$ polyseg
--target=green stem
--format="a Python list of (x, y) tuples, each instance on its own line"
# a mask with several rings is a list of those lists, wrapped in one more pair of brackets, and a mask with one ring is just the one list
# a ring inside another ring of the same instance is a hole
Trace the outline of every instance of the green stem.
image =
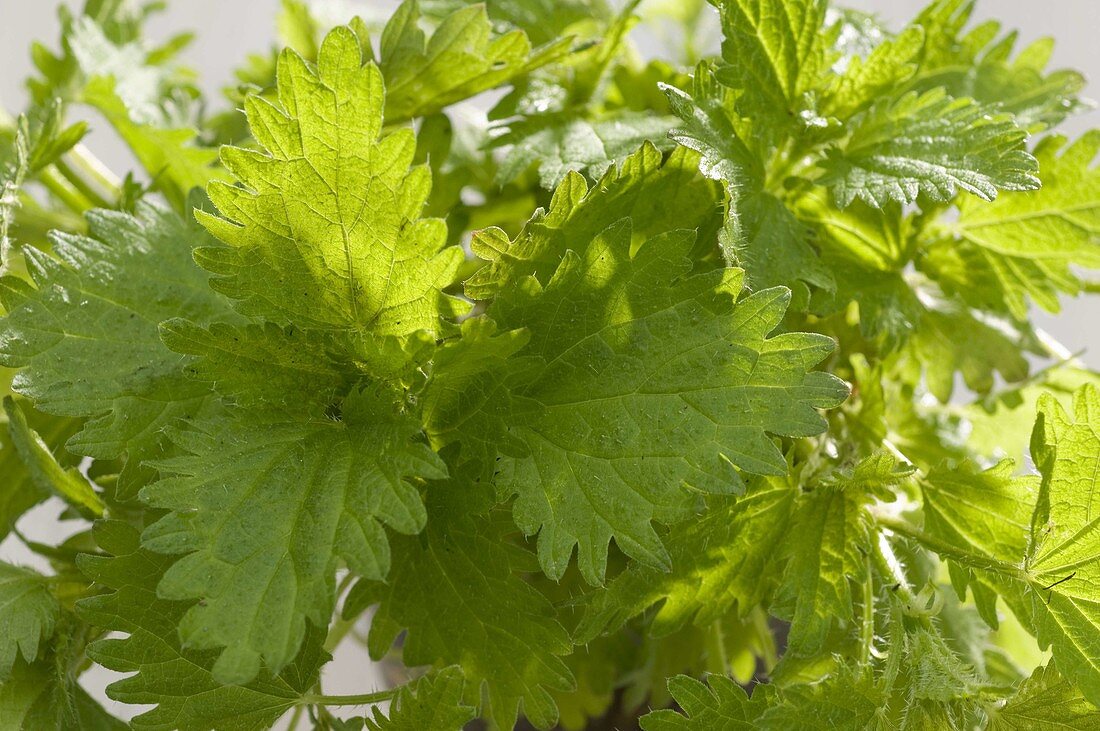
[(54, 164), (63, 177), (78, 191), (90, 201), (94, 207), (103, 208), (109, 208), (113, 205), (102, 194), (91, 185), (75, 170), (63, 159), (58, 159)]
[(872, 555), (877, 567), (884, 577), (893, 582), (892, 591), (899, 596), (903, 604), (908, 608), (916, 609), (918, 603), (917, 598), (910, 585), (899, 560), (896, 557), (887, 537), (880, 533)]
[(296, 731), (297, 728), (303, 714), (305, 706), (299, 705), (295, 707), (288, 724), (288, 731)]
[(78, 214), (82, 214), (94, 206), (86, 198), (51, 166), (42, 170), (38, 176), (39, 181), (57, 198), (69, 209)]
[(713, 622), (707, 636), (709, 672), (725, 676), (729, 671), (728, 657), (726, 653), (724, 633), (720, 619)]
[(941, 556), (955, 560), (975, 568), (992, 571), (1017, 579), (1026, 580), (1026, 574), (1020, 566), (997, 558), (970, 553), (926, 533), (904, 519), (872, 511), (875, 522), (880, 527), (888, 529), (894, 533), (908, 537)]
[(78, 144), (65, 155), (71, 162), (104, 189), (110, 197), (116, 200), (121, 196), (122, 182), (111, 170), (82, 144)]
[(770, 674), (778, 662), (778, 657), (775, 645), (774, 636), (768, 622), (768, 614), (758, 607), (752, 612), (752, 622), (761, 639), (761, 653), (766, 671)]
[(350, 619), (341, 619), (336, 620), (333, 624), (324, 644), (324, 648), (327, 652), (332, 653), (354, 627), (356, 623), (356, 618)]
[(349, 706), (370, 705), (390, 700), (395, 696), (402, 686), (388, 690), (365, 694), (339, 696), (318, 694), (304, 695), (298, 700), (298, 705), (335, 706)]
[(874, 611), (873, 600), (874, 596), (873, 587), (874, 578), (871, 564), (872, 560), (870, 554), (866, 558), (866, 574), (863, 584), (863, 606), (861, 632), (860, 658), (860, 665), (867, 666), (873, 653), (874, 637)]

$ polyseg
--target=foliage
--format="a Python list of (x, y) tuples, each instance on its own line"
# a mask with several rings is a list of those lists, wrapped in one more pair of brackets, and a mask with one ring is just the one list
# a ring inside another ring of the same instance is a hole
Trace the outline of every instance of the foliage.
[[(1039, 330), (1029, 312), (1093, 290), (1089, 270), (1100, 267), (1100, 130), (1071, 141), (1053, 128), (1085, 105), (1079, 73), (1048, 70), (1049, 40), (1022, 48), (996, 23), (973, 24), (971, 0), (936, 0), (898, 33), (823, 0), (720, 0), (667, 3), (525, 0), (405, 0), (389, 19), (330, 18), (326, 4), (286, 0), (276, 21), (280, 47), (245, 58), (222, 99), (206, 99), (178, 55), (190, 35), (150, 42), (144, 25), (161, 3), (89, 0), (77, 11), (62, 7), (60, 48), (34, 44), (29, 106), (18, 117), (0, 116), (0, 538), (36, 556), (30, 567), (0, 561), (0, 727), (19, 729), (267, 729), (279, 723), (323, 729), (595, 728), (692, 729), (1095, 729), (1100, 723), (1100, 519), (1100, 378)], [(331, 656), (358, 644), (385, 669), (387, 687), (338, 696), (323, 692)], [(140, 168), (120, 178), (97, 159), (89, 128), (116, 133)], [(53, 511), (68, 524), (64, 541), (24, 534), (30, 510)], [(84, 674), (94, 667), (121, 674), (103, 692), (134, 711), (115, 719)], [(668, 43), (667, 58), (643, 61), (630, 32), (640, 22)], [(709, 22), (722, 50), (706, 51)]]

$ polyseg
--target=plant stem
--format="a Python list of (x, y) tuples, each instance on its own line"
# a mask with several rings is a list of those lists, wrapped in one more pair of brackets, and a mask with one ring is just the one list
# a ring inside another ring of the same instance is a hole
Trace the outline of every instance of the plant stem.
[(82, 214), (94, 206), (72, 185), (72, 184), (58, 173), (56, 168), (50, 167), (44, 169), (39, 173), (38, 178), (45, 188), (75, 213)]
[(867, 666), (873, 653), (874, 637), (874, 608), (873, 603), (874, 597), (873, 584), (874, 578), (872, 568), (872, 558), (868, 554), (865, 558), (865, 566), (866, 574), (863, 584), (863, 606), (861, 630), (861, 640), (859, 661), (862, 666)]
[(390, 700), (395, 696), (403, 685), (392, 689), (365, 694), (340, 696), (317, 694), (301, 696), (297, 705), (338, 706), (349, 706), (370, 705)]
[(726, 653), (724, 633), (722, 628), (721, 619), (712, 623), (707, 635), (708, 655), (708, 668), (710, 672), (721, 675), (727, 675), (729, 671), (728, 657)]
[(928, 549), (944, 557), (950, 558), (976, 568), (993, 571), (1016, 579), (1026, 579), (1026, 575), (1020, 566), (989, 556), (974, 554), (951, 545), (926, 533), (904, 519), (872, 510), (872, 515), (877, 525), (898, 534), (912, 539)]
[(768, 623), (768, 614), (757, 607), (752, 614), (752, 618), (753, 624), (761, 638), (761, 654), (765, 669), (769, 674), (773, 670), (778, 662), (778, 658), (775, 645), (774, 635)]
[(884, 534), (879, 533), (877, 545), (873, 554), (883, 575), (891, 578), (894, 583), (893, 589), (901, 598), (906, 607), (917, 607), (917, 598), (910, 585), (899, 560), (898, 560), (888, 539)]
[(109, 208), (112, 204), (63, 159), (58, 159), (54, 164), (57, 169), (61, 174), (71, 185), (91, 202), (94, 207)]
[(117, 200), (121, 194), (122, 181), (83, 144), (77, 144), (66, 155), (76, 167), (86, 174), (106, 191), (109, 196)]

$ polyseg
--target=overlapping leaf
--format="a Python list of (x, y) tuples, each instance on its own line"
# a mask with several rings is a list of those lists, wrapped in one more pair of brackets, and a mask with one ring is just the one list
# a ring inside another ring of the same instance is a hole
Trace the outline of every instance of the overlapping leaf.
[(761, 580), (776, 559), (777, 549), (787, 532), (796, 491), (779, 479), (768, 479), (751, 486), (746, 494), (736, 500), (712, 505), (704, 515), (673, 527), (665, 540), (669, 548), (672, 570), (667, 572), (638, 563), (632, 563), (591, 600), (576, 633), (581, 642), (590, 641), (600, 633), (617, 631), (630, 618), (661, 602), (651, 626), (651, 633), (663, 637), (690, 622), (706, 627), (735, 607), (743, 614), (762, 601), (768, 583)]
[(711, 271), (691, 277), (688, 256), (695, 240), (691, 232), (672, 232), (632, 247), (630, 226), (623, 222), (607, 229), (580, 252), (569, 251), (545, 287), (532, 276), (495, 300), (487, 313), (505, 329), (528, 328), (533, 337), (514, 367), (484, 379), (477, 391), (481, 408), (450, 423), (432, 427), (442, 441), (461, 441), (464, 449), (489, 459), (501, 454), (496, 481), (501, 496), (518, 495), (514, 510), (517, 523), (527, 534), (539, 533), (539, 558), (548, 576), (561, 577), (576, 545), (581, 572), (591, 584), (602, 580), (610, 538), (632, 557), (658, 567), (669, 565), (668, 554), (650, 522), (673, 522), (689, 515), (700, 492), (731, 493), (743, 485), (737, 469), (766, 474), (784, 474), (787, 464), (768, 435), (809, 436), (825, 429), (817, 409), (838, 405), (848, 393), (843, 383), (828, 374), (807, 371), (833, 349), (830, 339), (798, 332), (766, 337), (780, 323), (790, 294), (783, 290), (764, 290), (735, 305), (742, 279), (739, 270)]
[(866, 509), (875, 496), (906, 477), (910, 471), (896, 465), (891, 457), (879, 455), (863, 462), (846, 475), (836, 475), (803, 496), (794, 510), (781, 549), (787, 561), (772, 610), (780, 616), (789, 617), (791, 622), (787, 651), (795, 655), (811, 655), (821, 651), (831, 629), (853, 615), (851, 582), (865, 578), (867, 571), (866, 556), (871, 549), (871, 521)]
[(667, 136), (676, 118), (628, 111), (592, 120), (569, 115), (549, 115), (519, 120), (510, 124), (505, 132), (493, 140), (493, 146), (507, 148), (497, 173), (497, 181), (502, 184), (512, 181), (533, 164), (537, 164), (541, 185), (548, 189), (556, 188), (570, 171), (580, 172), (590, 178), (599, 178), (612, 166), (648, 142), (662, 150), (670, 147)]
[[(533, 556), (509, 543), (502, 525), (469, 515), (468, 507), (456, 507), (451, 496), (451, 505), (443, 503), (433, 510), (423, 535), (393, 539), (394, 568), (387, 584), (362, 582), (349, 594), (348, 605), (356, 610), (377, 603), (369, 638), (370, 653), (377, 659), (387, 654), (399, 632), (408, 630), (402, 645), (402, 658), (408, 666), (459, 664), (472, 686), (472, 696), (477, 699), (483, 686), (488, 692), (488, 707), (482, 713), (504, 728), (512, 727), (520, 711), (538, 728), (551, 728), (557, 719), (556, 707), (548, 689), (571, 690), (574, 680), (560, 656), (570, 653), (572, 645), (547, 599), (516, 573), (532, 569)], [(461, 480), (432, 486), (444, 491), (475, 489)]]
[(1043, 476), (1038, 497), (1025, 564), (1032, 593), (1032, 610), (1040, 643), (1051, 644), (1059, 668), (1092, 703), (1100, 702), (1100, 563), (1100, 520), (1094, 512), (1100, 492), (1097, 475), (1100, 453), (1100, 390), (1086, 385), (1075, 396), (1071, 411), (1064, 408), (1052, 397), (1042, 397), (1039, 406), (1040, 416), (1032, 444), (1033, 457)]
[(0, 322), (0, 364), (23, 369), (14, 378), (12, 389), (30, 398), (45, 413), (88, 419), (82, 431), (67, 442), (70, 449), (99, 459), (129, 458), (127, 470), (136, 470), (137, 462), (158, 452), (164, 426), (202, 414), (209, 406), (208, 385), (188, 379), (180, 366), (180, 359), (163, 345), (156, 330), (162, 320), (181, 315), (202, 323), (224, 318), (228, 309), (223, 300), (208, 288), (206, 275), (192, 262), (192, 246), (207, 239), (202, 230), (164, 208), (142, 203), (134, 216), (115, 212), (95, 211), (88, 214), (90, 237), (59, 233), (53, 235), (53, 256), (29, 247), (24, 251), (35, 287), (13, 276), (0, 280), (0, 297), (8, 313)]
[(455, 102), (506, 84), (514, 78), (560, 58), (567, 52), (572, 41), (569, 37), (557, 38), (533, 50), (526, 34), (523, 30), (513, 30), (496, 38), (491, 38), (492, 27), (484, 4), (479, 4), (457, 9), (443, 19), (429, 39), (418, 26), (419, 12), (417, 0), (406, 0), (391, 17), (382, 34), (379, 64), (387, 85), (386, 120), (391, 123), (431, 114)]
[(124, 703), (153, 706), (132, 720), (133, 728), (152, 731), (224, 729), (228, 731), (255, 731), (270, 728), (277, 718), (298, 702), (316, 680), (318, 669), (328, 658), (320, 646), (324, 633), (313, 631), (295, 661), (277, 676), (265, 670), (250, 684), (222, 685), (211, 672), (219, 653), (180, 642), (177, 625), (187, 613), (188, 603), (163, 599), (156, 591), (157, 584), (173, 564), (174, 559), (140, 548), (138, 530), (118, 520), (98, 523), (94, 538), (105, 555), (86, 555), (80, 558), (80, 569), (107, 592), (81, 601), (78, 610), (83, 619), (113, 632), (124, 633), (126, 637), (108, 637), (92, 643), (87, 654), (100, 665), (116, 672), (133, 673), (108, 685), (107, 696)]
[(654, 146), (645, 144), (618, 167), (610, 169), (592, 188), (580, 175), (568, 175), (558, 187), (548, 208), (538, 211), (514, 239), (498, 228), (485, 229), (475, 235), (472, 244), (474, 252), (489, 263), (465, 282), (465, 293), (474, 299), (487, 300), (530, 274), (545, 284), (557, 269), (566, 251), (594, 238), (611, 223), (622, 218), (631, 218), (633, 234), (638, 241), (675, 229), (698, 229), (700, 238), (720, 226), (716, 203), (721, 198), (718, 186), (700, 178), (695, 171), (698, 162), (688, 150), (677, 149), (666, 161)]
[(1100, 709), (1085, 700), (1073, 686), (1058, 673), (1053, 663), (1036, 669), (1032, 675), (1023, 682), (1014, 696), (1008, 699), (1006, 703), (992, 712), (987, 731), (1087, 731), (1100, 724)]
[(752, 698), (734, 681), (726, 676), (710, 675), (706, 684), (690, 677), (681, 675), (668, 680), (669, 691), (683, 710), (683, 714), (670, 710), (657, 710), (641, 718), (641, 728), (645, 731), (742, 731), (754, 731), (759, 728), (760, 715), (767, 706), (764, 697), (768, 694), (759, 685)]
[(176, 440), (191, 454), (158, 463), (161, 470), (174, 476), (145, 488), (141, 496), (153, 506), (174, 511), (145, 531), (144, 545), (161, 553), (186, 554), (167, 571), (158, 588), (159, 596), (177, 600), (203, 599), (182, 618), (181, 633), (188, 646), (202, 649), (225, 648), (213, 670), (219, 682), (247, 683), (259, 672), (261, 661), (278, 672), (297, 654), (309, 624), (325, 628), (333, 611), (336, 563), (342, 558), (357, 575), (381, 580), (390, 568), (390, 551), (383, 523), (402, 533), (415, 533), (425, 526), (425, 510), (412, 479), (445, 477), (443, 461), (416, 438), (421, 428), (415, 416), (400, 411), (388, 390), (353, 392), (343, 401), (341, 421), (258, 411), (242, 412), (179, 434)]
[(998, 21), (987, 20), (966, 31), (975, 7), (975, 0), (935, 0), (914, 19), (912, 25), (924, 29), (926, 39), (919, 72), (910, 83), (910, 87), (925, 90), (943, 88), (952, 96), (958, 98), (968, 97), (1013, 115), (1022, 127), (1032, 130), (1040, 130), (1057, 124), (1083, 105), (1077, 96), (1086, 83), (1084, 78), (1078, 71), (1062, 70), (1046, 73), (1054, 46), (1053, 39), (1045, 38), (1035, 41), (1013, 56), (1019, 34), (1015, 31), (1001, 35), (1002, 27)]
[(1059, 311), (1058, 293), (1078, 294), (1081, 286), (1073, 268), (1100, 268), (1100, 170), (1093, 165), (1100, 147), (1100, 132), (1093, 131), (1068, 146), (1064, 137), (1054, 135), (1044, 138), (1035, 149), (1044, 186), (1035, 192), (1006, 193), (990, 204), (981, 204), (970, 198), (959, 199), (959, 219), (944, 226), (952, 241), (933, 253), (932, 266), (945, 274), (948, 282), (954, 280), (963, 297), (976, 304), (1008, 309), (1016, 318), (1026, 317), (1029, 297), (1048, 311)]
[(38, 658), (40, 645), (51, 636), (60, 611), (58, 603), (49, 590), (45, 577), (31, 570), (0, 562), (0, 681), (7, 680), (20, 654), (25, 662), (32, 663)]

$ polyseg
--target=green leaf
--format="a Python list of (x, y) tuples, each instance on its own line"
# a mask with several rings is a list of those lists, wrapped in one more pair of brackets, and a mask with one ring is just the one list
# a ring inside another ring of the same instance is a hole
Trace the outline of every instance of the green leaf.
[[(388, 653), (401, 629), (408, 629), (402, 645), (402, 659), (407, 666), (460, 664), (475, 700), (485, 686), (489, 703), (482, 713), (502, 728), (512, 728), (520, 711), (536, 728), (551, 728), (557, 720), (557, 710), (548, 689), (567, 691), (573, 688), (573, 678), (560, 656), (570, 654), (572, 646), (567, 633), (555, 619), (552, 604), (516, 572), (527, 570), (534, 557), (508, 542), (505, 524), (468, 515), (469, 508), (440, 505), (431, 511), (425, 532), (418, 536), (392, 538), (393, 568), (387, 583), (360, 582), (349, 595), (344, 613), (379, 604), (370, 624), (369, 647), (372, 658), (380, 659)], [(475, 486), (461, 482), (432, 485), (433, 493), (461, 495)]]
[(769, 731), (784, 731), (789, 728), (810, 731), (833, 731), (837, 729), (866, 729), (870, 731), (887, 731), (897, 727), (888, 720), (887, 698), (882, 688), (875, 683), (869, 672), (843, 666), (820, 682), (809, 684), (800, 684), (784, 690), (781, 703), (773, 703), (760, 718), (759, 728)]
[(84, 15), (75, 21), (65, 37), (66, 48), (80, 71), (73, 76), (71, 92), (81, 101), (97, 109), (129, 147), (150, 178), (152, 188), (161, 191), (177, 210), (184, 211), (191, 188), (203, 187), (212, 179), (226, 178), (225, 171), (215, 167), (217, 152), (195, 146), (196, 131), (182, 126), (175, 108), (192, 93), (186, 73), (164, 63), (189, 41), (189, 36), (179, 36), (160, 49), (150, 49), (133, 39), (115, 41), (95, 18)]
[(1100, 721), (1100, 709), (1085, 700), (1077, 689), (1057, 672), (1053, 662), (1036, 669), (1021, 685), (1015, 694), (1002, 706), (990, 711), (990, 720), (986, 731), (1085, 731), (1096, 728)]
[(1033, 620), (1041, 646), (1051, 645), (1059, 669), (1073, 682), (1090, 702), (1100, 703), (1100, 661), (1095, 650), (1100, 624), (1100, 523), (1091, 511), (1100, 490), (1095, 467), (1100, 456), (1100, 391), (1087, 385), (1076, 393), (1072, 409), (1068, 411), (1051, 396), (1042, 396), (1032, 447), (1033, 459), (1043, 476), (1035, 512), (1025, 564), (1032, 595)]
[(1009, 459), (983, 472), (968, 461), (953, 469), (942, 467), (931, 470), (922, 484), (925, 532), (958, 552), (940, 554), (952, 560), (949, 566), (953, 583), (962, 595), (968, 585), (972, 588), (975, 603), (984, 620), (994, 628), (999, 624), (995, 595), (1002, 594), (1011, 599), (1014, 607), (1021, 606), (1014, 598), (1015, 589), (1004, 582), (1004, 577), (992, 576), (985, 571), (973, 572), (972, 568), (991, 569), (995, 563), (1018, 565), (1025, 553), (1030, 522), (1036, 501), (1039, 480), (1028, 476), (1015, 476), (1015, 464)]
[(83, 122), (64, 127), (60, 101), (52, 100), (44, 105), (36, 106), (16, 120), (12, 120), (0, 108), (0, 274), (8, 273), (13, 264), (12, 256), (18, 243), (9, 237), (21, 206), (25, 200), (21, 200), (24, 184), (32, 177), (80, 142), (87, 130), (87, 124)]
[(939, 202), (953, 199), (960, 188), (990, 202), (996, 198), (999, 190), (1034, 190), (1040, 187), (1037, 162), (1025, 149), (1026, 132), (1005, 115), (998, 116), (970, 99), (953, 99), (939, 89), (922, 94), (911, 92), (895, 101), (878, 103), (854, 126), (847, 141), (840, 147), (829, 149), (827, 158), (821, 163), (825, 175), (817, 182), (832, 188), (838, 206), (845, 208), (858, 198), (880, 209), (892, 200), (912, 204), (921, 193)]
[(830, 630), (836, 625), (842, 626), (851, 621), (853, 600), (850, 583), (864, 578), (868, 566), (866, 557), (872, 549), (871, 521), (866, 508), (886, 488), (903, 480), (913, 470), (899, 467), (891, 456), (880, 455), (866, 459), (848, 473), (833, 476), (800, 498), (788, 522), (788, 531), (780, 549), (787, 561), (771, 611), (791, 620), (787, 652), (797, 656), (813, 655), (823, 650)]
[(1001, 390), (995, 394), (966, 406), (962, 413), (968, 425), (967, 447), (976, 454), (995, 459), (1011, 458), (1019, 461), (1026, 454), (1033, 429), (1038, 401), (1045, 394), (1050, 394), (1066, 407), (1070, 406), (1074, 393), (1088, 382), (1100, 388), (1100, 375), (1071, 364), (1064, 364), (1038, 372), (1030, 379), (1016, 388)]
[(734, 93), (717, 83), (712, 67), (701, 64), (696, 68), (690, 92), (662, 83), (661, 88), (666, 94), (671, 109), (683, 122), (669, 132), (669, 136), (679, 144), (700, 154), (700, 170), (706, 177), (722, 181), (738, 190), (747, 185), (753, 189), (763, 186), (765, 176), (763, 159), (766, 154), (752, 141), (751, 132), (734, 111)]
[(759, 722), (762, 711), (766, 708), (766, 690), (761, 685), (757, 687), (751, 698), (733, 679), (724, 676), (708, 675), (706, 684), (685, 675), (680, 675), (668, 680), (668, 689), (683, 710), (683, 714), (670, 710), (658, 710), (643, 716), (640, 722), (643, 731), (755, 731), (760, 728)]
[[(1082, 287), (1072, 269), (1079, 267), (1100, 268), (1100, 168), (1093, 165), (1100, 147), (1100, 130), (1094, 130), (1067, 147), (1065, 137), (1054, 135), (1044, 138), (1034, 150), (1040, 166), (1043, 188), (1033, 192), (1005, 193), (989, 205), (966, 198), (959, 200), (959, 218), (943, 227), (952, 239), (938, 255), (940, 262), (933, 261), (933, 267), (957, 269), (958, 290), (972, 302), (1006, 308), (1017, 318), (1027, 317), (1028, 297), (1051, 312), (1059, 311), (1058, 292), (1077, 295)], [(977, 278), (985, 273), (989, 281)]]
[(803, 312), (809, 304), (810, 287), (831, 291), (837, 285), (832, 274), (809, 243), (812, 234), (779, 199), (766, 192), (742, 197), (735, 201), (736, 219), (732, 218), (723, 232), (722, 248), (728, 264), (745, 268), (748, 288), (756, 290), (783, 285), (794, 292), (792, 308)]
[(988, 394), (995, 385), (994, 373), (998, 372), (1009, 383), (1021, 382), (1029, 375), (1029, 365), (1025, 355), (1026, 350), (1036, 350), (1026, 332), (1021, 333), (1010, 323), (969, 309), (950, 299), (939, 297), (927, 288), (918, 292), (923, 308), (906, 349), (907, 354), (923, 367), (928, 390), (942, 402), (948, 402), (954, 389), (956, 373), (961, 374), (967, 387), (979, 394)]
[(972, 17), (974, 0), (936, 0), (918, 15), (912, 24), (925, 30), (926, 42), (919, 72), (909, 85), (922, 91), (943, 87), (954, 98), (970, 97), (982, 104), (1013, 115), (1022, 128), (1037, 131), (1054, 126), (1084, 106), (1077, 96), (1085, 87), (1085, 78), (1077, 71), (1065, 70), (1045, 73), (1054, 49), (1054, 39), (1043, 38), (1033, 42), (1013, 57), (1019, 33), (1015, 31), (1001, 35), (1002, 25), (995, 20), (985, 20), (968, 32), (963, 32)]
[(320, 667), (329, 657), (320, 647), (324, 632), (311, 632), (296, 660), (277, 676), (264, 669), (254, 681), (243, 685), (221, 685), (211, 672), (219, 653), (182, 643), (176, 628), (188, 610), (188, 604), (159, 597), (155, 587), (175, 560), (140, 548), (138, 530), (120, 521), (100, 521), (95, 527), (95, 542), (106, 555), (82, 555), (79, 560), (80, 569), (106, 592), (79, 601), (78, 614), (86, 621), (126, 637), (107, 637), (90, 644), (87, 655), (107, 669), (132, 675), (112, 682), (106, 690), (109, 697), (122, 703), (151, 706), (132, 720), (132, 728), (153, 731), (224, 729), (228, 731), (247, 731), (267, 729), (314, 685)]
[(735, 607), (742, 615), (761, 602), (768, 587), (765, 577), (786, 534), (796, 491), (779, 479), (765, 479), (752, 484), (745, 495), (735, 500), (725, 499), (709, 506), (706, 514), (674, 526), (665, 538), (670, 554), (672, 570), (667, 572), (638, 563), (632, 563), (591, 599), (576, 633), (580, 642), (589, 642), (601, 633), (617, 631), (631, 618), (660, 603), (649, 630), (655, 636), (667, 636), (690, 622), (701, 627), (709, 626)]
[(60, 610), (58, 603), (49, 590), (44, 577), (36, 572), (0, 562), (0, 681), (7, 681), (19, 654), (27, 663), (33, 663), (39, 656), (39, 646), (52, 635)]
[(837, 406), (847, 395), (847, 386), (833, 376), (808, 370), (833, 350), (830, 338), (791, 332), (767, 338), (783, 318), (790, 292), (766, 289), (735, 305), (741, 286), (741, 270), (714, 270), (691, 277), (688, 256), (695, 241), (691, 231), (671, 232), (632, 247), (629, 220), (610, 227), (579, 253), (569, 250), (545, 287), (532, 276), (496, 298), (486, 313), (505, 329), (529, 328), (533, 337), (519, 359), (477, 385), (478, 410), (432, 428), (441, 441), (456, 441), (488, 462), (500, 455), (495, 481), (501, 498), (518, 495), (514, 508), (516, 523), (529, 535), (539, 533), (539, 559), (551, 579), (562, 576), (576, 545), (581, 572), (590, 584), (602, 583), (610, 538), (628, 555), (656, 567), (669, 567), (668, 553), (651, 524), (654, 519), (668, 524), (690, 516), (700, 492), (729, 494), (744, 487), (738, 469), (757, 474), (784, 474), (787, 464), (768, 434), (796, 437), (818, 434), (826, 427), (816, 409)]
[(379, 63), (387, 85), (386, 118), (388, 123), (397, 123), (412, 118), (430, 115), (453, 103), (508, 83), (518, 77), (558, 59), (567, 53), (572, 41), (570, 37), (558, 38), (533, 50), (525, 32), (513, 30), (495, 39), (491, 38), (491, 25), (484, 3), (456, 10), (442, 20), (429, 39), (418, 26), (419, 10), (417, 0), (405, 0), (390, 19), (382, 33)]
[(200, 248), (195, 258), (217, 276), (211, 286), (236, 300), (243, 314), (263, 317), (278, 324), (325, 329), (350, 329), (400, 337), (421, 329), (437, 334), (444, 330), (443, 318), (454, 318), (466, 310), (466, 304), (441, 292), (453, 281), (464, 254), (459, 247), (445, 247), (446, 227), (442, 220), (418, 217), (430, 189), (431, 172), (424, 166), (409, 169), (415, 152), (415, 136), (406, 128), (380, 138), (384, 97), (381, 73), (372, 62), (364, 65), (359, 41), (348, 27), (339, 27), (325, 37), (315, 69), (290, 49), (279, 58), (278, 105), (253, 95), (244, 102), (252, 131), (263, 150), (223, 147), (222, 160), (243, 187), (214, 182), (208, 192), (224, 218), (200, 212), (199, 219), (225, 246)]
[(717, 69), (717, 79), (724, 85), (741, 93), (736, 106), (741, 115), (752, 119), (765, 137), (777, 139), (797, 122), (806, 105), (805, 95), (817, 86), (819, 78), (829, 65), (829, 39), (824, 27), (827, 4), (826, 0), (711, 0), (719, 9), (723, 33), (722, 54), (725, 64)]
[(559, 185), (570, 171), (577, 171), (592, 179), (599, 178), (613, 165), (622, 161), (647, 141), (660, 149), (672, 147), (666, 138), (677, 119), (644, 112), (623, 111), (592, 120), (566, 115), (546, 115), (521, 119), (509, 124), (502, 134), (493, 140), (492, 147), (505, 149), (496, 178), (497, 183), (503, 185), (517, 178), (533, 164), (537, 164), (540, 183), (545, 189), (552, 189)]
[(27, 469), (31, 479), (40, 491), (60, 497), (87, 517), (96, 518), (103, 516), (104, 502), (75, 467), (64, 468), (60, 465), (46, 443), (30, 426), (24, 412), (11, 396), (3, 399), (4, 411), (8, 420), (8, 430), (15, 448)]
[(89, 82), (85, 88), (82, 97), (84, 101), (98, 109), (126, 143), (151, 179), (153, 189), (161, 192), (177, 210), (185, 211), (189, 193), (194, 188), (204, 188), (211, 180), (224, 180), (229, 177), (222, 168), (215, 167), (218, 157), (216, 151), (196, 146), (196, 132), (190, 128), (160, 126), (146, 122), (135, 121), (133, 111), (127, 107), (113, 79), (100, 77)]
[(842, 73), (834, 77), (824, 93), (821, 114), (846, 119), (864, 110), (876, 101), (892, 93), (915, 73), (924, 43), (925, 33), (919, 26), (911, 26), (896, 37), (883, 40), (866, 57), (854, 56), (847, 64)]
[[(209, 409), (208, 386), (186, 378), (178, 357), (162, 344), (156, 329), (162, 320), (179, 315), (203, 323), (223, 318), (228, 309), (224, 301), (208, 288), (206, 275), (192, 262), (191, 247), (206, 238), (201, 229), (162, 207), (141, 203), (135, 216), (115, 212), (95, 211), (88, 213), (89, 237), (56, 232), (52, 237), (54, 258), (33, 248), (24, 251), (36, 288), (13, 276), (0, 280), (0, 297), (8, 313), (0, 322), (0, 364), (23, 369), (14, 377), (13, 390), (33, 400), (39, 409), (53, 415), (89, 418), (82, 431), (67, 442), (70, 450), (99, 459), (129, 458), (124, 475), (136, 476), (139, 463), (163, 448), (163, 428), (179, 420), (197, 417)], [(123, 495), (134, 494), (124, 479)]]
[(555, 272), (567, 251), (596, 237), (611, 223), (623, 218), (631, 220), (636, 243), (676, 228), (698, 229), (702, 240), (708, 231), (716, 232), (721, 222), (716, 209), (722, 193), (718, 186), (701, 178), (697, 172), (697, 161), (693, 153), (677, 148), (666, 160), (652, 144), (645, 144), (617, 167), (612, 167), (592, 188), (580, 174), (568, 174), (556, 190), (548, 208), (537, 211), (518, 236), (511, 238), (499, 228), (489, 228), (476, 233), (471, 244), (474, 253), (489, 263), (465, 282), (465, 293), (473, 299), (487, 300), (532, 274), (545, 284)]
[(867, 338), (883, 338), (885, 347), (895, 348), (907, 340), (924, 309), (912, 286), (902, 273), (908, 259), (913, 225), (900, 204), (893, 203), (880, 210), (857, 200), (843, 210), (835, 208), (824, 189), (816, 189), (794, 201), (794, 211), (799, 220), (812, 230), (822, 264), (836, 282), (834, 288), (813, 292), (810, 311), (825, 315), (844, 310), (853, 301), (858, 307), (860, 329)]
[(356, 575), (382, 580), (390, 569), (390, 550), (383, 524), (405, 534), (422, 530), (426, 514), (413, 480), (445, 477), (446, 465), (425, 445), (416, 440), (421, 428), (415, 416), (396, 408), (393, 394), (381, 389), (353, 393), (343, 401), (341, 421), (241, 410), (222, 420), (199, 424), (196, 430), (179, 433), (176, 439), (190, 454), (157, 463), (162, 472), (175, 475), (143, 489), (142, 497), (154, 507), (174, 511), (147, 529), (142, 539), (147, 548), (163, 553), (186, 554), (167, 571), (157, 590), (161, 597), (177, 600), (202, 599), (185, 614), (179, 631), (188, 646), (202, 649), (225, 648), (212, 672), (223, 683), (247, 683), (259, 672), (261, 660), (276, 673), (295, 657), (307, 632), (307, 621), (315, 627), (327, 627), (333, 609), (336, 569), (341, 558)]
[(50, 657), (32, 664), (17, 662), (9, 679), (0, 685), (0, 717), (5, 723), (5, 728), (50, 731), (54, 729), (79, 729), (83, 731), (125, 731), (130, 728), (127, 724), (113, 717), (69, 674), (70, 670), (64, 663), (76, 660), (69, 653), (58, 657)]
[(560, 39), (576, 26), (590, 25), (594, 19), (604, 24), (612, 18), (612, 10), (604, 0), (420, 0), (426, 15), (441, 18), (463, 7), (484, 4), (490, 18), (494, 23), (522, 29), (534, 42), (541, 43)]
[(392, 701), (387, 718), (376, 706), (373, 712), (373, 718), (366, 718), (366, 728), (370, 731), (423, 731), (427, 729), (442, 731), (459, 731), (476, 716), (476, 709), (463, 704), (463, 675), (460, 667), (452, 666), (424, 676), (413, 684), (403, 686)]

